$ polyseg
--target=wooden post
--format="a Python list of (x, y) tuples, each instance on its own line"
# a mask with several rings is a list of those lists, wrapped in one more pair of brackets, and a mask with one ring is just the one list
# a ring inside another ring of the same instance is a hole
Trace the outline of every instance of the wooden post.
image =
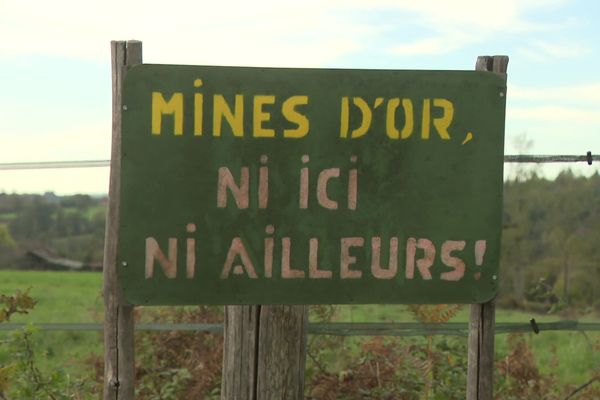
[(487, 303), (471, 305), (470, 314), (468, 349), (467, 397), (467, 400), (493, 400), (493, 381), (495, 314), (495, 302), (493, 300)]
[(308, 306), (271, 305), (261, 307), (259, 320), (260, 326), (259, 333), (257, 369), (256, 400), (278, 400), (282, 399), (297, 400), (304, 400), (304, 383), (307, 339), (308, 311)]
[(256, 400), (256, 372), (258, 348), (257, 344), (260, 308), (257, 304), (249, 306), (226, 306), (224, 322), (224, 342), (221, 399), (252, 400)]
[(304, 379), (308, 317), (308, 306), (259, 305), (257, 306), (226, 306), (224, 332), (225, 338), (224, 347), (222, 389), (221, 400), (304, 400)]
[[(495, 327), (495, 300), (482, 304), (471, 304), (469, 329), (468, 350), (467, 395), (467, 400), (493, 400), (494, 341)], [(478, 56), (476, 64), (476, 71), (491, 71), (500, 75), (506, 79), (508, 56)]]
[(117, 248), (120, 195), (121, 138), (122, 86), (127, 69), (142, 62), (142, 44), (138, 41), (111, 41), (112, 65), (112, 111), (113, 115), (112, 130), (111, 164), (109, 190), (109, 198), (106, 225), (103, 270), (103, 290), (105, 310), (104, 332), (105, 360), (103, 400), (134, 400), (134, 381), (135, 371), (134, 348), (134, 329), (133, 306), (125, 303), (117, 280)]

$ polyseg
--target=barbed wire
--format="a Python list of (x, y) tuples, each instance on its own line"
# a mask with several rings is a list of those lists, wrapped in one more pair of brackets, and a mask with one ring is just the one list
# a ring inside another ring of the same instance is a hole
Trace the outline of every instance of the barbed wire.
[[(0, 163), (0, 170), (25, 170), (48, 169), (81, 168), (87, 168), (110, 167), (110, 160), (73, 160), (71, 161), (16, 162), (10, 163)], [(600, 161), (600, 155), (592, 155), (590, 151), (585, 155), (504, 155), (504, 163), (566, 163), (585, 162), (592, 166), (593, 161)]]
[(593, 155), (590, 151), (585, 155), (504, 155), (504, 163), (558, 163), (581, 162), (585, 162), (590, 165), (592, 165), (593, 161), (600, 161), (600, 155)]

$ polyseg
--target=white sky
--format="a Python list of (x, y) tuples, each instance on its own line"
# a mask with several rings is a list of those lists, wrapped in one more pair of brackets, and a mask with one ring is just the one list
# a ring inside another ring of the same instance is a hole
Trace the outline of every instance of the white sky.
[[(211, 2), (172, 0), (168, 2), (142, 1), (52, 1), (0, 0), (0, 163), (10, 162), (108, 159), (110, 155), (110, 40), (143, 40), (144, 61), (151, 63), (268, 66), (409, 69), (473, 69), (477, 55), (505, 54), (510, 56), (508, 85), (506, 133), (506, 154), (515, 154), (514, 139), (524, 134), (533, 141), (532, 154), (584, 154), (589, 150), (600, 155), (600, 79), (596, 71), (600, 62), (597, 50), (600, 34), (600, 2), (579, 0), (507, 0), (500, 2), (461, 0), (446, 1), (382, 0), (227, 1)], [(108, 168), (82, 170), (0, 171), (0, 191), (11, 192), (106, 193), (108, 185)], [(586, 174), (596, 171), (598, 166), (576, 168)], [(544, 171), (551, 177), (559, 170), (550, 168)]]

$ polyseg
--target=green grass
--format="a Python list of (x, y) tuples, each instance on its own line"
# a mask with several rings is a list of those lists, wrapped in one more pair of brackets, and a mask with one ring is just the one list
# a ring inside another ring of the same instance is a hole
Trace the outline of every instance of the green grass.
[[(30, 287), (30, 294), (38, 303), (30, 313), (23, 315), (14, 315), (9, 322), (16, 323), (53, 323), (102, 322), (103, 304), (101, 295), (102, 281), (102, 274), (87, 272), (61, 272), (0, 270), (0, 294), (12, 295), (18, 290), (23, 291)], [(33, 337), (40, 367), (48, 372), (57, 367), (64, 368), (79, 376), (91, 373), (91, 366), (82, 368), (81, 361), (89, 358), (92, 353), (102, 354), (102, 334), (98, 332), (68, 331), (41, 331)], [(0, 345), (0, 365), (10, 362), (11, 354)], [(0, 341), (10, 338), (11, 332), (0, 332)]]
[[(102, 322), (103, 304), (101, 295), (102, 275), (98, 273), (20, 271), (0, 270), (0, 294), (13, 294), (17, 289), (22, 290), (30, 288), (30, 295), (39, 302), (30, 314), (14, 316), (10, 322), (43, 323), (79, 323)], [(554, 372), (563, 384), (580, 384), (588, 380), (591, 369), (598, 368), (600, 361), (598, 350), (594, 351), (592, 345), (600, 342), (600, 332), (583, 334), (578, 332), (541, 332), (538, 336), (531, 333), (526, 335), (541, 369), (546, 372), (552, 370), (553, 357), (558, 358), (558, 366)], [(36, 345), (47, 357), (42, 363), (43, 367), (50, 368), (57, 365), (75, 370), (80, 369), (80, 361), (88, 358), (90, 353), (102, 354), (102, 335), (97, 332), (67, 332), (48, 331), (37, 334)], [(354, 322), (402, 322), (415, 321), (413, 315), (402, 305), (355, 305), (338, 307), (335, 317), (335, 321)], [(539, 323), (560, 320), (558, 315), (540, 315), (511, 310), (497, 310), (496, 322), (519, 322), (528, 323), (533, 316)], [(496, 359), (502, 359), (507, 353), (507, 334), (497, 334), (496, 339)], [(468, 307), (464, 307), (452, 321), (457, 322), (468, 322)], [(3, 353), (0, 346), (0, 365), (10, 358), (10, 354)], [(344, 345), (351, 347), (353, 342), (361, 339), (353, 338)], [(597, 317), (585, 317), (586, 321), (598, 321)], [(0, 340), (6, 337), (7, 333), (0, 333)]]
[(33, 311), (25, 315), (14, 315), (10, 322), (22, 322), (47, 323), (60, 322), (67, 323), (88, 322), (101, 322), (103, 313), (103, 301), (101, 296), (102, 284), (102, 273), (89, 272), (24, 271), (23, 271), (0, 270), (0, 293), (10, 295), (19, 290), (23, 291), (30, 288), (30, 294), (37, 302)]

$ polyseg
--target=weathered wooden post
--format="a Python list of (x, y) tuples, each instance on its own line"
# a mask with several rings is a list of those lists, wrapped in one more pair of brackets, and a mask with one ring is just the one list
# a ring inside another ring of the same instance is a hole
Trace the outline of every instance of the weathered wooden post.
[(306, 306), (264, 305), (252, 306), (225, 306), (225, 319), (222, 393), (221, 398), (225, 400), (292, 399), (303, 399), (308, 314)]
[(221, 399), (253, 400), (257, 398), (255, 389), (258, 346), (258, 333), (260, 310), (260, 305), (237, 305), (235, 306), (225, 306), (224, 331), (224, 342), (222, 376)]
[[(467, 399), (468, 400), (493, 400), (494, 341), (495, 329), (495, 300), (484, 303), (471, 305), (470, 314), (468, 349)], [(505, 56), (478, 56), (476, 64), (476, 70), (493, 72), (505, 78), (509, 59)]]
[(126, 303), (123, 298), (117, 279), (117, 244), (119, 232), (118, 225), (120, 210), (121, 129), (122, 98), (122, 86), (127, 69), (142, 62), (142, 43), (138, 41), (112, 41), (111, 45), (112, 55), (112, 111), (113, 117), (112, 128), (111, 167), (110, 173), (109, 198), (106, 226), (103, 273), (104, 278), (103, 289), (105, 308), (104, 335), (104, 360), (105, 364), (103, 400), (132, 400), (134, 396), (134, 378), (135, 372), (134, 349), (134, 331), (133, 306)]
[(300, 305), (272, 305), (268, 306), (262, 306), (260, 311), (257, 370), (256, 399), (274, 400), (285, 399), (295, 399), (300, 400), (304, 399), (304, 386), (308, 315), (308, 307)]

